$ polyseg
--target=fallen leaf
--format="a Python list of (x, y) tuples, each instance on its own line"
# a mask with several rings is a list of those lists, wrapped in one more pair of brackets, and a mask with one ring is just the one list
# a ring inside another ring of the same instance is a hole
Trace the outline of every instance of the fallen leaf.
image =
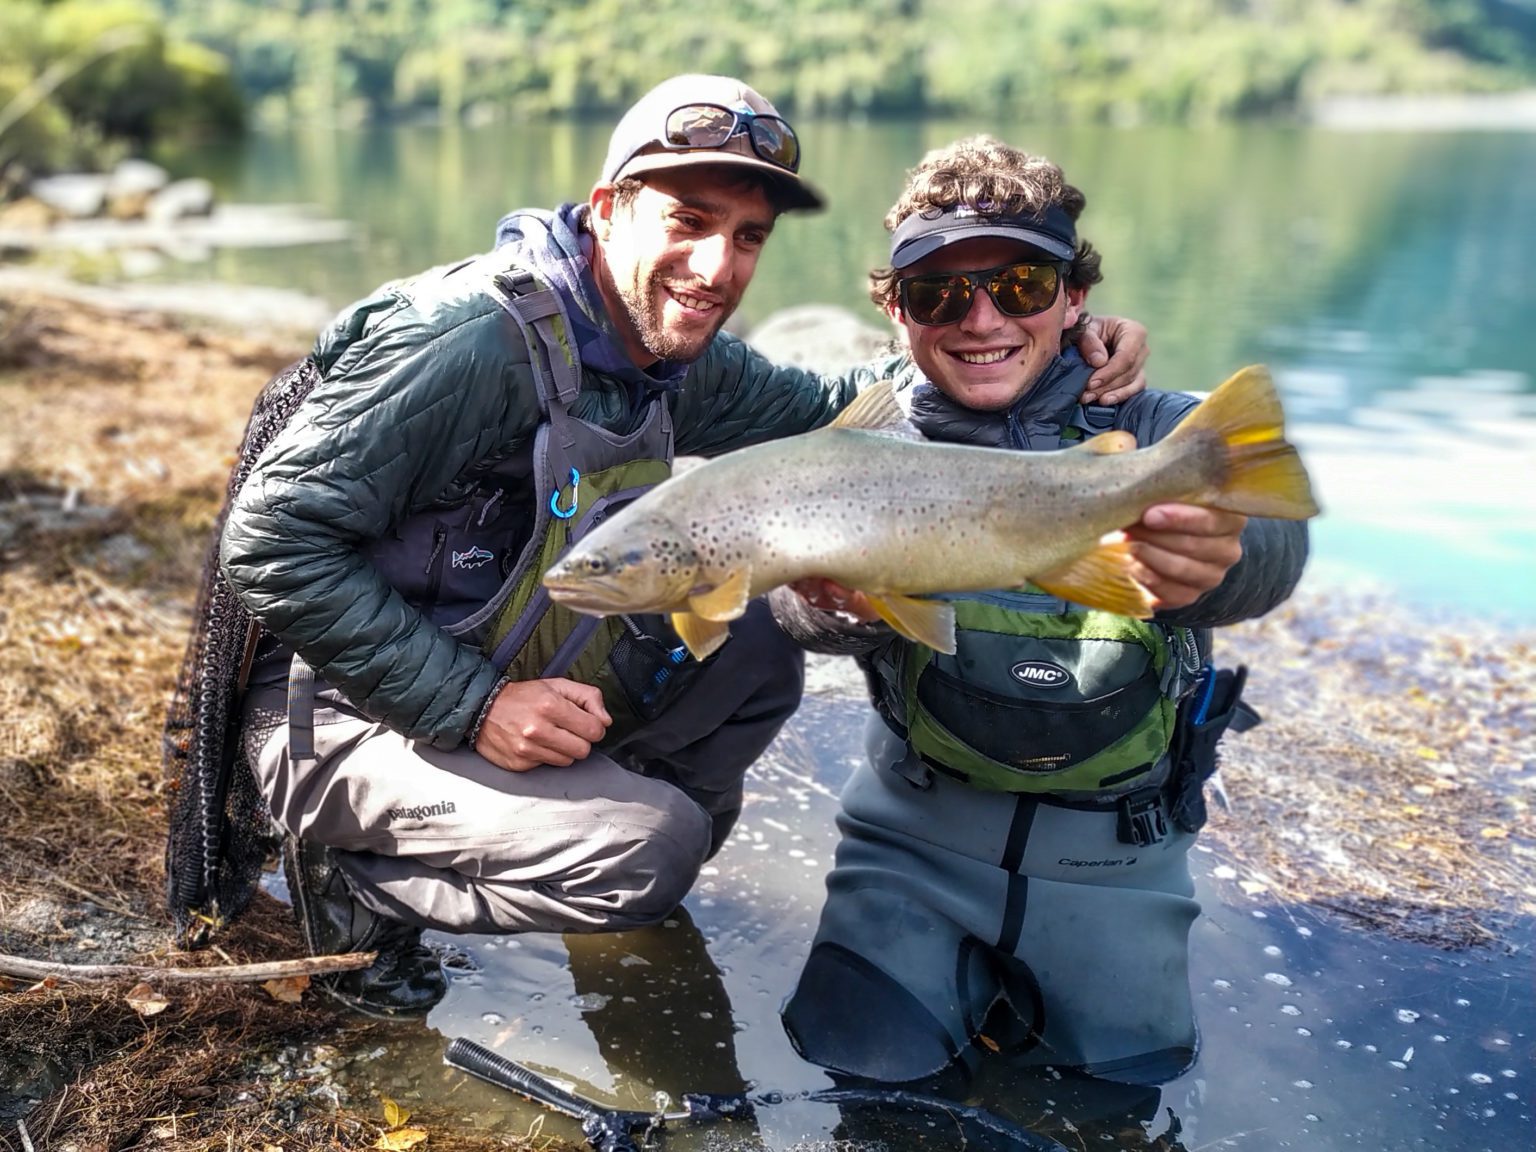
[(304, 990), (309, 986), (310, 978), (307, 974), (299, 974), (294, 976), (274, 979), (264, 982), (262, 987), (275, 1000), (287, 1003), (299, 1003)]
[(170, 1001), (166, 999), (146, 982), (141, 982), (125, 995), (126, 1002), (141, 1016), (148, 1017), (156, 1015), (170, 1006)]
[(397, 1128), (403, 1125), (409, 1120), (411, 1113), (402, 1107), (392, 1098), (384, 1097), (382, 1101), (384, 1111), (385, 1123), (388, 1128)]
[(1420, 758), (1431, 761), (1439, 759), (1439, 753), (1434, 749), (1421, 745), (1416, 749), (1416, 753)]
[(418, 1127), (399, 1128), (381, 1135), (373, 1147), (388, 1152), (403, 1152), (428, 1139), (427, 1131)]
[(1000, 1052), (1000, 1045), (994, 1040), (984, 1034), (978, 1034), (976, 1039), (992, 1052)]
[(1509, 835), (1508, 829), (1496, 826), (1487, 826), (1480, 830), (1480, 836), (1485, 839), (1507, 839)]

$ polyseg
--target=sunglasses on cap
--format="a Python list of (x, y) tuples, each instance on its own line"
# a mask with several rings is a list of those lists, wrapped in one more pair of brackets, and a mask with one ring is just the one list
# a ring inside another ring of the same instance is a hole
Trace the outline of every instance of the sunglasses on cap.
[(901, 306), (905, 316), (917, 324), (928, 326), (948, 325), (962, 320), (970, 311), (978, 289), (984, 288), (1000, 312), (1009, 317), (1024, 318), (1045, 311), (1055, 302), (1067, 264), (1021, 262), (975, 272), (947, 272), (918, 275), (902, 279), (899, 284)]
[(788, 122), (777, 116), (744, 110), (734, 110), (714, 103), (691, 103), (676, 108), (668, 115), (660, 143), (672, 150), (719, 149), (737, 134), (746, 134), (756, 156), (793, 174), (799, 170), (800, 148), (797, 136)]

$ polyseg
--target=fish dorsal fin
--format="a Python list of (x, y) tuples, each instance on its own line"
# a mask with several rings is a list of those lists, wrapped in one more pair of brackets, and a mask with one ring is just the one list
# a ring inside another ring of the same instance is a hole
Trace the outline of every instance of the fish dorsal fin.
[(1137, 449), (1137, 441), (1134, 434), (1125, 430), (1111, 430), (1092, 437), (1068, 450), (1101, 455), (1117, 454)]
[(891, 380), (884, 379), (860, 391), (853, 401), (838, 414), (829, 427), (917, 435), (896, 398)]
[(1033, 583), (1055, 596), (1087, 607), (1141, 619), (1150, 618), (1153, 612), (1152, 598), (1145, 587), (1135, 581), (1131, 574), (1135, 562), (1128, 541), (1121, 533), (1112, 533), (1101, 540), (1093, 549), (1054, 569), (1031, 577)]
[(671, 625), (695, 659), (703, 661), (723, 644), (729, 633), (729, 624), (705, 619), (690, 612), (677, 612), (670, 615)]
[(710, 621), (727, 621), (739, 618), (745, 611), (750, 597), (751, 567), (743, 567), (731, 571), (724, 580), (707, 591), (691, 594), (688, 598), (688, 606), (693, 614)]
[(922, 599), (895, 594), (866, 594), (871, 605), (884, 621), (904, 637), (946, 654), (954, 654), (956, 649), (955, 636), (955, 613), (952, 605), (943, 601)]

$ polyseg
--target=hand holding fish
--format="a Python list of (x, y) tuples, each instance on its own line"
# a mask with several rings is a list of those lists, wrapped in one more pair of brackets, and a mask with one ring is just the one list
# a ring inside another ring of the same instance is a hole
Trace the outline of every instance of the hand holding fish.
[[(1085, 404), (1115, 405), (1146, 389), (1147, 385), (1144, 369), (1149, 353), (1147, 329), (1136, 321), (1112, 316), (1098, 316), (1090, 319), (1078, 342), (1078, 349), (1085, 361), (1096, 369), (1085, 387), (1082, 400)], [(1113, 345), (1113, 356), (1108, 350)]]
[(602, 738), (612, 720), (603, 703), (600, 688), (562, 678), (510, 682), (502, 687), (492, 703), (475, 742), (475, 750), (492, 763), (507, 770), (521, 772), (544, 765), (567, 766), (590, 755), (593, 744)]
[(1131, 574), (1152, 595), (1156, 609), (1183, 608), (1221, 584), (1230, 568), (1242, 557), (1241, 535), (1247, 523), (1247, 517), (1239, 513), (1187, 504), (1165, 503), (1148, 508), (1139, 521), (1125, 530), (1136, 562)]
[(872, 623), (882, 618), (864, 593), (846, 587), (833, 581), (819, 578), (806, 578), (792, 583), (790, 587), (811, 606), (823, 612), (844, 614), (865, 623)]

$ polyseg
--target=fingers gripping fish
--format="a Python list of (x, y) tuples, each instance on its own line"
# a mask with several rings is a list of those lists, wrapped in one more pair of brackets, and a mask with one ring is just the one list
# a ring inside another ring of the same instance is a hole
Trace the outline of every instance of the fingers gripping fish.
[(1267, 368), (1245, 367), (1220, 386), (1161, 442), (1141, 450), (1129, 432), (1107, 432), (1066, 451), (1039, 453), (931, 442), (890, 433), (905, 421), (888, 382), (867, 389), (827, 428), (731, 452), (679, 473), (588, 534), (543, 576), (552, 599), (588, 614), (664, 612), (697, 659), (717, 649), (752, 597), (802, 578), (821, 577), (865, 593), (878, 614), (900, 634), (940, 651), (953, 652), (953, 608), (925, 594), (1036, 586), (1071, 602), (1144, 619), (1152, 614), (1152, 597), (1132, 578), (1133, 558), (1122, 531), (1156, 503), (1183, 502), (1264, 517), (1302, 520), (1318, 513), (1304, 465), (1283, 434), (1283, 412)]

